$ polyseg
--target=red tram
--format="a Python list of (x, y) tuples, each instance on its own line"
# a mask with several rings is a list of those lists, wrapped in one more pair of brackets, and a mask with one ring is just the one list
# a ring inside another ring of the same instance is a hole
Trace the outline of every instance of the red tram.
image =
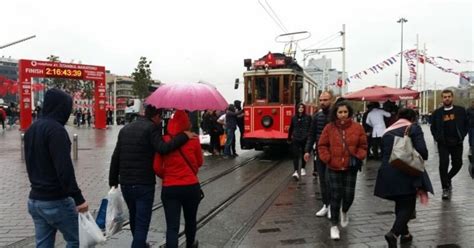
[(241, 144), (242, 149), (252, 149), (261, 150), (276, 146), (281, 146), (286, 145), (291, 118), (295, 113), (295, 104), (302, 102), (307, 106), (306, 113), (311, 114), (316, 110), (316, 106), (318, 95), (318, 86), (315, 80), (311, 78), (293, 58), (280, 53), (269, 53), (253, 63), (251, 59), (244, 59), (244, 65), (248, 69), (243, 73), (244, 79), (244, 129), (243, 138)]

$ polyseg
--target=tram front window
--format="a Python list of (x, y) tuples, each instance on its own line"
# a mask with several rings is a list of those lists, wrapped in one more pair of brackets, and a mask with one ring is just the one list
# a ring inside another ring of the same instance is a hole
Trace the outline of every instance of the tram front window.
[(256, 77), (255, 80), (255, 98), (256, 102), (259, 100), (266, 100), (267, 97), (266, 86), (265, 78), (261, 77)]
[(280, 86), (279, 77), (270, 77), (268, 78), (269, 86), (269, 97), (268, 102), (271, 103), (277, 103), (281, 100), (279, 99), (280, 95)]

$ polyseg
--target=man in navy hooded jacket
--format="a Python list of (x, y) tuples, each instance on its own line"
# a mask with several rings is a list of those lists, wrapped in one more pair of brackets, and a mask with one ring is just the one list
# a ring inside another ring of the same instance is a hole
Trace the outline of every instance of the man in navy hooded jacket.
[(62, 234), (67, 242), (67, 247), (79, 247), (78, 212), (84, 212), (88, 211), (88, 206), (77, 184), (73, 166), (70, 155), (71, 143), (67, 132), (64, 126), (70, 116), (72, 108), (72, 99), (69, 95), (58, 89), (52, 89), (47, 91), (45, 95), (43, 111), (41, 117), (33, 123), (25, 134), (25, 145), (26, 165), (31, 187), (28, 204), (28, 210), (34, 221), (37, 247), (54, 247), (55, 235), (58, 229)]

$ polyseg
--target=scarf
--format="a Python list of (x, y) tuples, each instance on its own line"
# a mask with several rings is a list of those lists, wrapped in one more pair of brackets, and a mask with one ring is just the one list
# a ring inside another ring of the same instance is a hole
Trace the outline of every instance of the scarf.
[(408, 126), (412, 124), (411, 122), (405, 119), (400, 119), (398, 120), (385, 130), (384, 134), (390, 131), (404, 126)]

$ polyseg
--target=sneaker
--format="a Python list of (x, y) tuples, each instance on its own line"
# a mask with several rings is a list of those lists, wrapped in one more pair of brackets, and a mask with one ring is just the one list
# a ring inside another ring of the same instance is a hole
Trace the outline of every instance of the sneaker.
[(450, 199), (449, 190), (450, 189), (443, 189), (442, 198), (444, 200), (448, 200)]
[(400, 243), (403, 244), (411, 242), (413, 240), (413, 236), (410, 234), (406, 234), (408, 235), (401, 235), (400, 238)]
[(306, 175), (306, 171), (305, 168), (302, 168), (301, 171), (301, 176), (305, 176)]
[(397, 237), (391, 232), (389, 232), (384, 236), (388, 244), (388, 247), (391, 248), (397, 248)]
[(349, 220), (348, 213), (344, 213), (341, 208), (340, 214), (340, 218), (341, 228), (342, 226), (344, 228), (348, 226), (349, 222)]
[(297, 171), (295, 171), (292, 176), (297, 182), (299, 180), (299, 176)]
[(330, 208), (325, 205), (323, 205), (323, 206), (315, 215), (319, 217), (321, 217), (326, 216), (329, 210), (329, 209)]
[(337, 226), (332, 226), (330, 229), (330, 233), (331, 239), (335, 240), (339, 240), (340, 238), (340, 232)]
[(316, 171), (313, 171), (312, 175), (314, 176), (312, 177), (317, 177), (318, 175)]

